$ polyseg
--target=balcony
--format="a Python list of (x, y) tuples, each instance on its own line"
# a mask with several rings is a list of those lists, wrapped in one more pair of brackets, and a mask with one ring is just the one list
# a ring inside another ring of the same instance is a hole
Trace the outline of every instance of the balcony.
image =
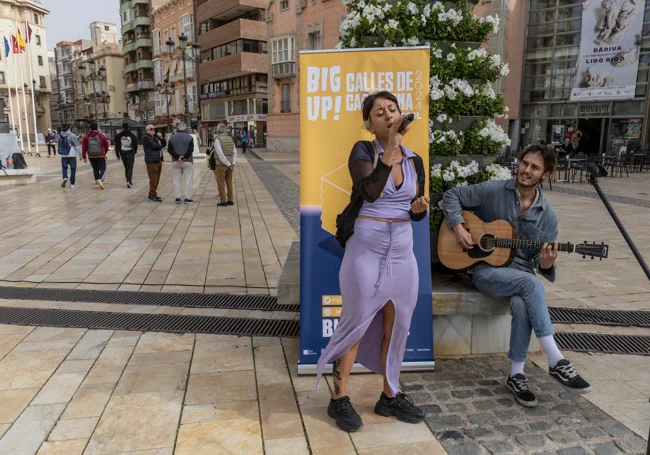
[(135, 18), (134, 22), (134, 27), (150, 27), (151, 23), (151, 20), (149, 16), (148, 16), (142, 15), (144, 16), (139, 16)]
[(140, 5), (144, 5), (149, 6), (149, 0), (131, 0), (132, 5), (134, 6), (140, 4)]
[(144, 69), (153, 69), (153, 64), (152, 60), (139, 60), (135, 65), (135, 69), (137, 70)]
[(267, 34), (266, 23), (261, 21), (255, 21), (244, 19), (238, 19), (227, 24), (202, 34), (198, 37), (198, 42), (202, 49), (207, 49), (238, 39), (248, 39), (262, 41), (267, 41)]
[(268, 54), (241, 53), (202, 63), (200, 68), (202, 81), (211, 81), (226, 78), (230, 78), (252, 73), (264, 73), (268, 74), (269, 70), (268, 66)]
[[(173, 74), (170, 74), (169, 80), (172, 82), (178, 81), (182, 81), (184, 77), (184, 73), (182, 69), (183, 68), (179, 68), (178, 71)], [(187, 77), (188, 79), (195, 78), (196, 78), (196, 66), (190, 67), (188, 66), (186, 71)]]
[(146, 47), (153, 47), (153, 41), (149, 35), (143, 35), (133, 40), (129, 41), (123, 46), (122, 53), (124, 55), (134, 51), (139, 48)]
[(126, 90), (128, 93), (141, 91), (142, 90), (153, 90), (154, 88), (154, 82), (152, 81), (142, 81), (134, 83), (128, 84), (127, 83)]
[(123, 3), (120, 8), (120, 15), (122, 15), (126, 10), (131, 9), (132, 9), (133, 6), (131, 1), (126, 1), (128, 2)]
[(268, 5), (268, 0), (208, 0), (197, 5), (197, 23), (201, 23), (209, 19), (226, 20), (231, 20), (239, 16), (248, 11), (253, 11), (257, 9), (265, 9)]
[(123, 74), (126, 74), (131, 72), (136, 71), (136, 63), (133, 63), (129, 64), (124, 67)]
[(125, 23), (121, 28), (121, 35), (123, 36), (129, 32), (130, 31), (134, 29), (134, 21), (132, 21)]
[(295, 68), (295, 62), (285, 62), (272, 65), (272, 77), (277, 79), (285, 77), (291, 77), (296, 75)]

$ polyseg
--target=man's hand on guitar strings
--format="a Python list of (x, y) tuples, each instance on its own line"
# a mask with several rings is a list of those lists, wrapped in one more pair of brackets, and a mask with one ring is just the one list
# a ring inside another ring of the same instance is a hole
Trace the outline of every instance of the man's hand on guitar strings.
[(553, 265), (557, 258), (558, 246), (558, 242), (552, 243), (544, 243), (541, 249), (539, 261), (539, 265), (541, 269), (550, 269)]
[(456, 236), (457, 243), (465, 249), (469, 250), (474, 248), (475, 244), (472, 238), (470, 233), (466, 230), (462, 224), (457, 224), (459, 225), (454, 226), (453, 230)]

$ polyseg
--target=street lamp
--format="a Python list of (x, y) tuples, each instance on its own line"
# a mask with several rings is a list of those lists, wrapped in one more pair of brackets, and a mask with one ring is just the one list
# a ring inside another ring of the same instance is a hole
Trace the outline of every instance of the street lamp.
[(164, 85), (160, 83), (156, 84), (156, 90), (161, 94), (165, 95), (166, 104), (167, 108), (167, 131), (171, 132), (170, 120), (169, 105), (171, 95), (175, 94), (175, 87), (173, 83), (170, 84), (168, 79), (163, 80)]
[(193, 43), (190, 47), (187, 43), (189, 38), (182, 32), (178, 38), (179, 42), (178, 48), (181, 50), (181, 54), (175, 58), (173, 55), (177, 45), (175, 43), (171, 38), (167, 40), (165, 44), (167, 45), (169, 53), (173, 58), (183, 61), (184, 96), (184, 103), (185, 123), (189, 128), (191, 124), (191, 118), (189, 108), (187, 81), (186, 62), (188, 61), (192, 62), (196, 65), (198, 64), (200, 55), (200, 47), (197, 43)]

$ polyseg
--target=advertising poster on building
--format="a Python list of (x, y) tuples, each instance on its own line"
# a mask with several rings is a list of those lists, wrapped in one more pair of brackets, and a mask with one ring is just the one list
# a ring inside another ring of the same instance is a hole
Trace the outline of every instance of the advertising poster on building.
[(629, 99), (634, 98), (637, 77), (645, 4), (644, 0), (593, 0), (583, 2), (581, 41), (576, 75), (570, 97), (572, 101)]
[[(338, 278), (344, 251), (335, 238), (335, 218), (349, 203), (352, 183), (348, 168), (348, 159), (353, 146), (358, 140), (369, 140), (373, 138), (363, 127), (361, 108), (363, 99), (369, 94), (385, 89), (397, 96), (402, 113), (414, 113), (416, 117), (403, 143), (423, 158), (425, 169), (429, 169), (428, 151), (429, 75), (430, 51), (428, 47), (314, 51), (300, 53), (300, 120), (301, 178), (300, 182), (301, 246), (300, 286), (301, 328), (299, 374), (315, 374), (317, 361), (336, 327), (343, 307)], [(413, 224), (414, 248), (419, 270), (419, 295), (407, 343), (403, 369), (433, 369), (433, 344), (429, 225), (428, 218)]]

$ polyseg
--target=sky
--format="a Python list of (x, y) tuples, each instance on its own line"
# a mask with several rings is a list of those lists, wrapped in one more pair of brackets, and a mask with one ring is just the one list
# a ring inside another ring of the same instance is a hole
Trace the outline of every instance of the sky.
[(119, 0), (41, 0), (44, 7), (51, 12), (46, 18), (47, 45), (49, 49), (54, 49), (59, 41), (75, 41), (81, 39), (90, 39), (90, 23), (97, 21), (113, 23), (120, 29)]

